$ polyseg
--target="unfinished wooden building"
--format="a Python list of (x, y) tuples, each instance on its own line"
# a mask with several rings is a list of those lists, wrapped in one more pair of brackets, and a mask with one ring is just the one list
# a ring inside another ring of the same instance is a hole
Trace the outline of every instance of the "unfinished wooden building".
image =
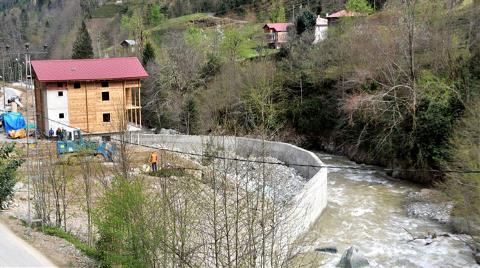
[(81, 129), (84, 133), (97, 134), (111, 133), (142, 128), (141, 79), (149, 76), (137, 58), (130, 58), (115, 58), (72, 60), (44, 60), (32, 61), (35, 84), (35, 97), (38, 127), (45, 135), (51, 129), (63, 128), (67, 129), (72, 128)]

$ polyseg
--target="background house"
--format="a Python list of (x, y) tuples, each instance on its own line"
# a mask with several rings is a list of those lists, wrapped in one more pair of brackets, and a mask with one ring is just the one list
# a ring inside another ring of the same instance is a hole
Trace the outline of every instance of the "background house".
[(315, 35), (315, 39), (313, 43), (315, 44), (326, 39), (327, 35), (328, 25), (328, 20), (324, 18), (321, 18), (320, 15), (318, 15), (316, 21)]
[(43, 133), (47, 133), (49, 129), (64, 128), (69, 126), (83, 130), (89, 133), (110, 133), (124, 130), (129, 125), (140, 127), (142, 120), (140, 87), (142, 78), (149, 77), (137, 58), (106, 58), (104, 59), (69, 60), (46, 60), (32, 61), (35, 81), (35, 98), (38, 126)]
[(288, 42), (288, 28), (294, 25), (291, 23), (268, 23), (270, 24), (266, 24), (263, 28), (266, 34), (267, 44), (269, 48), (274, 48), (278, 49), (282, 47), (284, 44)]
[(327, 18), (329, 26), (330, 25), (337, 23), (340, 18), (349, 17), (356, 17), (365, 16), (365, 14), (357, 12), (344, 10), (342, 10), (331, 14), (327, 14), (326, 18)]
[(121, 45), (123, 49), (123, 53), (124, 55), (128, 55), (137, 51), (137, 42), (134, 40), (130, 40), (126, 39), (128, 40), (124, 40), (119, 44)]

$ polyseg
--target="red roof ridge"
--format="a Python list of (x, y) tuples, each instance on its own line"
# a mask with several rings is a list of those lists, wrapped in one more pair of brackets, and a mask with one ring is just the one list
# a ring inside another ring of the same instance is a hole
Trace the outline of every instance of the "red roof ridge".
[(41, 60), (32, 60), (32, 66), (37, 79), (42, 82), (65, 81), (79, 81), (102, 80), (140, 79), (148, 77), (148, 75), (137, 57), (116, 57), (114, 58), (80, 59), (63, 59)]
[(276, 31), (287, 31), (288, 26), (292, 26), (294, 25), (293, 23), (285, 22), (279, 22), (275, 23), (269, 23), (265, 24), (263, 28), (268, 27), (268, 28), (272, 28)]
[(135, 57), (131, 56), (133, 57), (120, 57), (102, 58), (84, 59), (52, 59), (36, 60), (32, 60), (32, 62), (51, 62), (55, 61), (57, 62), (64, 61), (62, 62), (71, 61), (98, 61), (105, 60), (124, 59), (137, 59), (139, 58)]

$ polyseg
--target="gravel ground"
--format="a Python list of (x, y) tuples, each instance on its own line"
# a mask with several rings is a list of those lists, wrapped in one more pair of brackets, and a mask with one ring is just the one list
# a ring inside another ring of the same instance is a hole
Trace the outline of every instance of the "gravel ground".
[[(259, 157), (251, 156), (247, 158), (240, 157), (232, 153), (226, 153), (223, 157), (242, 160), (241, 161), (216, 159), (212, 163), (208, 165), (212, 170), (214, 168), (221, 173), (226, 171), (229, 177), (237, 180), (242, 185), (246, 185), (246, 189), (251, 191), (259, 190), (263, 185), (263, 181), (265, 181), (265, 192), (268, 197), (281, 202), (287, 202), (303, 188), (307, 180), (299, 175), (295, 169), (285, 166), (282, 162), (275, 158), (271, 157)], [(268, 162), (268, 164), (264, 164), (260, 162)]]
[(418, 218), (434, 220), (444, 224), (450, 223), (450, 218), (453, 207), (453, 203), (445, 199), (440, 192), (433, 190), (423, 189), (419, 192), (410, 192), (408, 195), (406, 208), (408, 216), (416, 217)]
[[(219, 174), (227, 173), (228, 177), (232, 180), (246, 186), (249, 191), (253, 191), (258, 190), (258, 187), (262, 187), (262, 178), (265, 178), (265, 189), (267, 196), (271, 198), (275, 197), (276, 201), (286, 202), (301, 191), (307, 181), (305, 178), (298, 174), (294, 168), (287, 167), (284, 163), (275, 158), (267, 156), (266, 157), (250, 156), (247, 158), (239, 156), (233, 152), (227, 152), (220, 149), (216, 153), (218, 156), (230, 159), (238, 159), (239, 161), (234, 160), (214, 159), (203, 159), (199, 156), (178, 154), (179, 157), (189, 160), (192, 160), (207, 167), (212, 170), (214, 170)], [(181, 151), (183, 151), (177, 148), (166, 147), (161, 144), (154, 144), (155, 147)], [(263, 164), (259, 162), (268, 162), (268, 164)], [(194, 154), (199, 152), (190, 152)]]

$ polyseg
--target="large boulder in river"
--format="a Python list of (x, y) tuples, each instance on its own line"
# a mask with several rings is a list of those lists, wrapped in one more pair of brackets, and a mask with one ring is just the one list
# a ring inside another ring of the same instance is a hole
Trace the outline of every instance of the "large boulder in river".
[(342, 256), (340, 261), (337, 265), (337, 267), (346, 268), (353, 268), (369, 266), (369, 263), (367, 259), (361, 255), (356, 247), (352, 246), (347, 250), (346, 250)]

